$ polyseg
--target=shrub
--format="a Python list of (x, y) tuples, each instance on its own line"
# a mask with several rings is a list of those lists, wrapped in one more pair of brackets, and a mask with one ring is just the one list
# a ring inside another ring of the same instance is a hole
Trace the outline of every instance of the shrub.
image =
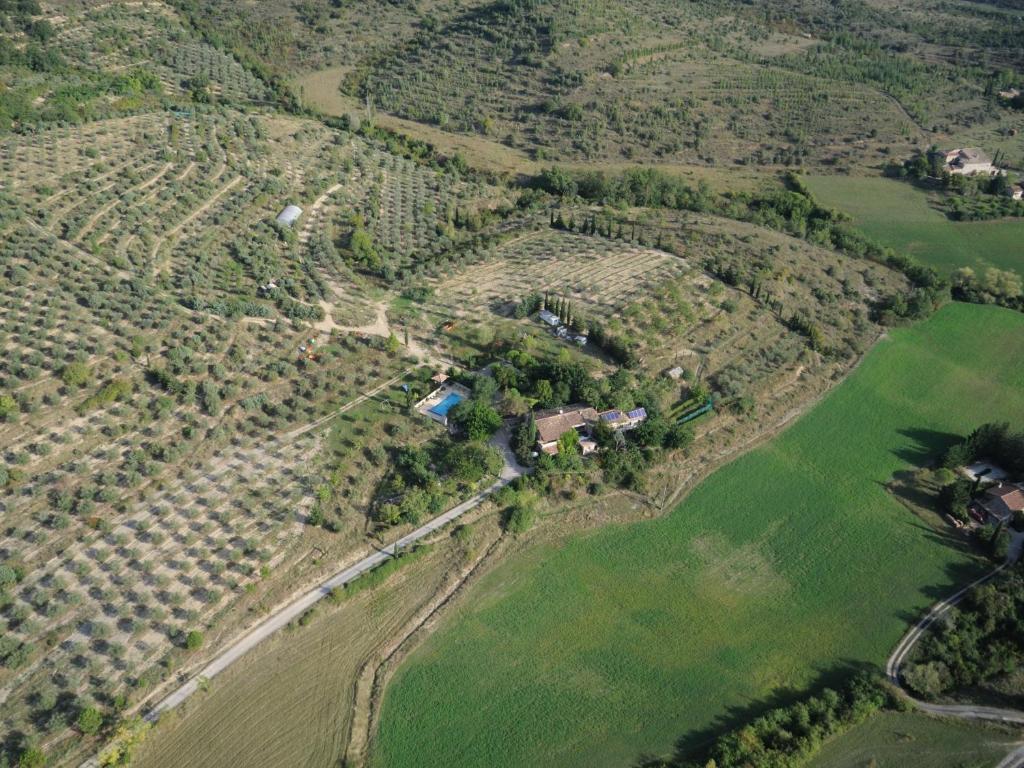
[(63, 367), (60, 374), (60, 378), (64, 384), (70, 387), (83, 387), (91, 380), (91, 369), (83, 363), (77, 362), (73, 362)]
[(192, 630), (187, 633), (185, 640), (185, 646), (187, 650), (192, 651), (198, 650), (203, 645), (204, 637), (202, 633), (198, 630)]
[(532, 527), (535, 519), (535, 511), (533, 505), (527, 502), (518, 499), (507, 512), (505, 516), (504, 527), (507, 532), (516, 535), (524, 533)]
[(98, 733), (103, 724), (103, 717), (101, 712), (97, 709), (93, 707), (86, 707), (80, 713), (77, 720), (77, 727), (84, 735), (94, 735)]

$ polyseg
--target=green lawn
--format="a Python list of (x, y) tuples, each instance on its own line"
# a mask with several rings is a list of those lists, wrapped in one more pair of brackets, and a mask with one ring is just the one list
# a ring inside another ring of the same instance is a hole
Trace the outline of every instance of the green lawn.
[(883, 486), (893, 475), (988, 418), (1024, 420), (1024, 315), (992, 307), (950, 305), (923, 325), (893, 331), (848, 380), (782, 436), (715, 473), (666, 518), (578, 535), (557, 546), (539, 546), (506, 563), (481, 580), (459, 611), (402, 666), (386, 694), (374, 763), (378, 766), (629, 766), (643, 753), (668, 754), (681, 736), (689, 747), (706, 738), (709, 729), (733, 724), (852, 665), (879, 665), (905, 630), (908, 620), (980, 567), (889, 496)]
[(1024, 220), (1010, 219), (976, 222), (953, 222), (931, 205), (929, 195), (906, 182), (878, 177), (812, 176), (805, 178), (808, 186), (819, 202), (851, 215), (858, 227), (872, 238), (901, 252), (907, 253), (947, 274), (957, 267), (970, 266), (977, 270), (993, 266), (1024, 273)]
[(1021, 734), (976, 723), (933, 718), (920, 713), (887, 713), (876, 715), (844, 734), (828, 742), (806, 768), (930, 768), (991, 768), (1010, 752), (1014, 744), (1021, 739)]

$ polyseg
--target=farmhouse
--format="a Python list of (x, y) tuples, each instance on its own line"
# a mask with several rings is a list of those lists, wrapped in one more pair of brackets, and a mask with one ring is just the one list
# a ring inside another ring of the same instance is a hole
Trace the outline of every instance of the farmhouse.
[(983, 174), (994, 175), (1001, 171), (992, 164), (992, 160), (980, 148), (959, 148), (944, 152), (944, 167), (950, 174), (969, 175)]
[(576, 430), (580, 435), (580, 446), (584, 456), (596, 450), (597, 445), (590, 437), (590, 426), (598, 420), (598, 412), (588, 405), (577, 405), (537, 412), (534, 417), (537, 430), (537, 446), (539, 451), (552, 455), (558, 454), (558, 441), (567, 431)]
[(292, 226), (303, 212), (301, 208), (293, 204), (289, 204), (280, 212), (276, 218), (277, 223), (287, 226)]
[(606, 411), (599, 414), (599, 417), (602, 422), (616, 431), (627, 431), (633, 429), (647, 418), (647, 414), (644, 408), (640, 407), (627, 412), (625, 412), (615, 409)]
[(979, 507), (986, 512), (992, 521), (998, 523), (1008, 523), (1016, 512), (1024, 511), (1024, 489), (1018, 484), (1000, 482), (996, 485), (989, 488), (978, 503)]

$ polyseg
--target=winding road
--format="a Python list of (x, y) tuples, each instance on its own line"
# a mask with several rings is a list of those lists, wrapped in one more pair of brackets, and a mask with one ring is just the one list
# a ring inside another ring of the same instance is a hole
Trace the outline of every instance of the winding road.
[[(931, 625), (961, 601), (970, 590), (990, 580), (1003, 571), (1012, 561), (1008, 561), (958, 591), (951, 596), (935, 604), (924, 617), (911, 628), (896, 647), (886, 663), (886, 676), (890, 682), (901, 690), (915, 707), (926, 713), (945, 717), (1019, 725), (1024, 725), (1024, 712), (1016, 710), (970, 704), (934, 704), (913, 698), (901, 683), (900, 670), (910, 651)], [(996, 768), (1024, 768), (1024, 744), (1021, 744), (1001, 761)], [(1019, 553), (1019, 541), (1015, 541), (1013, 549), (1014, 561)]]

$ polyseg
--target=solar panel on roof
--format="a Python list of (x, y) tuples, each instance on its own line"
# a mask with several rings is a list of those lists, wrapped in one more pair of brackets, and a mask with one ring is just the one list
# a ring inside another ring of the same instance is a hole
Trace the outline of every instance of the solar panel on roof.
[(619, 411), (611, 411), (601, 414), (601, 418), (606, 421), (613, 421), (618, 419), (621, 415)]
[(641, 407), (628, 412), (627, 416), (631, 419), (635, 419), (646, 418), (647, 414), (645, 409)]

